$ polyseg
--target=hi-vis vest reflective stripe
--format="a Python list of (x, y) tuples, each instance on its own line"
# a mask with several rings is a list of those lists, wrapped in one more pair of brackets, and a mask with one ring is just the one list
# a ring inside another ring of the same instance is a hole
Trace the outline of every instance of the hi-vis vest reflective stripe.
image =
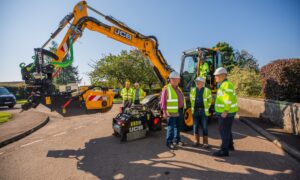
[[(139, 95), (139, 101), (141, 101), (144, 97), (144, 93), (143, 89), (139, 88), (138, 97)], [(133, 89), (133, 99), (132, 97), (133, 101), (134, 101), (136, 97), (136, 89)]]
[[(203, 99), (204, 103), (203, 101), (205, 111), (205, 115), (208, 116), (209, 116), (209, 109), (211, 105), (212, 101), (212, 99), (211, 90), (205, 87), (204, 86)], [(190, 98), (192, 111), (194, 114), (194, 109), (196, 97), (196, 87), (195, 87), (191, 89), (190, 94)]]
[[(168, 91), (167, 97), (168, 95), (167, 102), (167, 112), (170, 113), (177, 113), (178, 111), (178, 99), (176, 91), (174, 90), (171, 84), (169, 84), (164, 88), (167, 88), (167, 93)], [(186, 103), (184, 95), (179, 87), (178, 88), (182, 94), (182, 96), (184, 100), (184, 108), (186, 108)]]
[(130, 89), (123, 88), (121, 92), (121, 97), (122, 95), (123, 100), (132, 100), (133, 92), (132, 88), (128, 88)]
[(218, 89), (215, 103), (215, 110), (217, 113), (221, 113), (225, 111), (226, 111), (229, 113), (234, 113), (238, 111), (237, 99), (233, 84), (227, 80), (224, 80)]

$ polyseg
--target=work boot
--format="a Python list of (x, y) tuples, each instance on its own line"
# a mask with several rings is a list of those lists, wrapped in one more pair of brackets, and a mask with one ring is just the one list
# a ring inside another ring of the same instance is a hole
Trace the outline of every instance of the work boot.
[(231, 151), (235, 151), (235, 149), (233, 145), (232, 145), (230, 146), (229, 147), (230, 152)]
[(219, 157), (222, 157), (229, 156), (229, 152), (228, 151), (220, 150), (215, 152), (214, 151), (213, 156)]
[(171, 150), (175, 150), (176, 149), (174, 145), (171, 143), (172, 144), (168, 144), (167, 147)]
[(208, 143), (208, 136), (204, 136), (203, 139), (203, 148), (207, 148), (206, 149), (210, 148), (209, 144)]
[(195, 141), (193, 145), (194, 147), (198, 147), (200, 144), (200, 139), (199, 135), (194, 135)]

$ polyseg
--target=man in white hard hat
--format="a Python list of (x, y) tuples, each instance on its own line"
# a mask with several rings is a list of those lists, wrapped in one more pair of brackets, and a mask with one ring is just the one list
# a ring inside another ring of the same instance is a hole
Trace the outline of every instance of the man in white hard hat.
[(232, 125), (234, 118), (235, 115), (238, 110), (236, 92), (235, 94), (234, 86), (231, 82), (227, 80), (227, 72), (225, 68), (221, 67), (217, 69), (216, 68), (215, 74), (214, 72), (216, 82), (218, 83), (218, 88), (215, 103), (215, 111), (217, 118), (218, 116), (219, 129), (222, 141), (222, 143), (219, 151), (213, 153), (214, 156), (222, 157), (225, 156), (229, 156), (229, 150), (234, 150), (232, 132)]
[(183, 112), (186, 105), (184, 95), (182, 91), (178, 86), (180, 81), (180, 75), (176, 72), (174, 71), (169, 74), (170, 83), (166, 85), (163, 89), (160, 102), (162, 111), (163, 111), (163, 117), (168, 120), (167, 121), (167, 131), (166, 144), (168, 148), (173, 149), (175, 148), (173, 141), (175, 138), (175, 144), (183, 146), (184, 144), (181, 140), (180, 134), (182, 122), (183, 120)]
[(197, 77), (195, 80), (196, 87), (191, 88), (190, 94), (191, 110), (192, 108), (193, 118), (193, 126), (195, 141), (194, 146), (199, 146), (200, 144), (200, 135), (199, 130), (200, 124), (202, 125), (203, 135), (203, 147), (205, 148), (209, 148), (208, 141), (208, 132), (207, 121), (209, 114), (209, 109), (211, 105), (212, 101), (211, 90), (206, 87), (205, 86), (205, 79), (202, 77)]

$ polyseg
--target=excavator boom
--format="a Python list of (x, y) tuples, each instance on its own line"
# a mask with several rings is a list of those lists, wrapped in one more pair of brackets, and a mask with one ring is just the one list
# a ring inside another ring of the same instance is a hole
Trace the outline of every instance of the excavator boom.
[[(86, 1), (81, 1), (75, 5), (73, 12), (64, 17), (59, 24), (58, 28), (54, 32), (47, 41), (43, 44), (41, 48), (36, 48), (35, 50), (34, 63), (25, 66), (25, 63), (20, 64), (22, 74), (22, 78), (31, 92), (30, 102), (21, 107), (26, 110), (32, 107), (36, 107), (43, 98), (48, 99), (52, 96), (55, 89), (52, 81), (59, 73), (62, 68), (70, 65), (73, 60), (73, 43), (76, 43), (78, 39), (84, 34), (84, 30), (86, 29), (97, 32), (117, 41), (139, 49), (142, 54), (149, 60), (153, 66), (154, 71), (163, 87), (167, 82), (169, 75), (173, 70), (167, 63), (158, 47), (159, 46), (157, 38), (154, 36), (147, 36), (140, 33), (127, 26), (127, 25), (111, 16), (104, 15), (104, 14), (87, 5)], [(68, 29), (57, 49), (54, 53), (44, 49), (64, 28), (69, 25)], [(88, 10), (92, 11), (108, 22), (113, 25), (105, 24), (98, 19), (88, 15)], [(51, 59), (51, 62), (45, 62), (44, 55)]]
[[(57, 62), (61, 62), (67, 54), (70, 46), (69, 41), (71, 38), (74, 44), (80, 36), (82, 36), (83, 32), (86, 28), (93, 31), (103, 34), (110, 38), (125, 44), (135, 47), (141, 51), (145, 57), (147, 57), (151, 62), (153, 66), (154, 70), (162, 85), (165, 85), (167, 82), (168, 76), (172, 69), (167, 63), (158, 47), (158, 39), (154, 36), (146, 36), (136, 31), (129, 27), (124, 23), (110, 16), (105, 15), (102, 13), (87, 5), (86, 1), (80, 1), (74, 8), (73, 12), (65, 17), (60, 23), (58, 28), (46, 42), (42, 47), (45, 47), (51, 40), (55, 38), (64, 27), (70, 22), (70, 26), (62, 41), (58, 47), (57, 51), (54, 53), (58, 56), (58, 60), (54, 59), (51, 61)], [(103, 17), (106, 20), (114, 25), (111, 26), (103, 23), (99, 20), (95, 18), (88, 15), (88, 9)]]

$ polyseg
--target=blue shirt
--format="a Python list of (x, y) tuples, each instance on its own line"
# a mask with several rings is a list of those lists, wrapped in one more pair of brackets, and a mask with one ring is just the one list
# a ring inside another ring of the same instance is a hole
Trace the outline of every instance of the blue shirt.
[(136, 99), (134, 100), (139, 100), (139, 89), (136, 89), (136, 93), (134, 98)]
[(204, 88), (203, 86), (200, 90), (196, 87), (196, 91), (195, 106), (193, 107), (198, 108), (204, 108), (203, 98)]

